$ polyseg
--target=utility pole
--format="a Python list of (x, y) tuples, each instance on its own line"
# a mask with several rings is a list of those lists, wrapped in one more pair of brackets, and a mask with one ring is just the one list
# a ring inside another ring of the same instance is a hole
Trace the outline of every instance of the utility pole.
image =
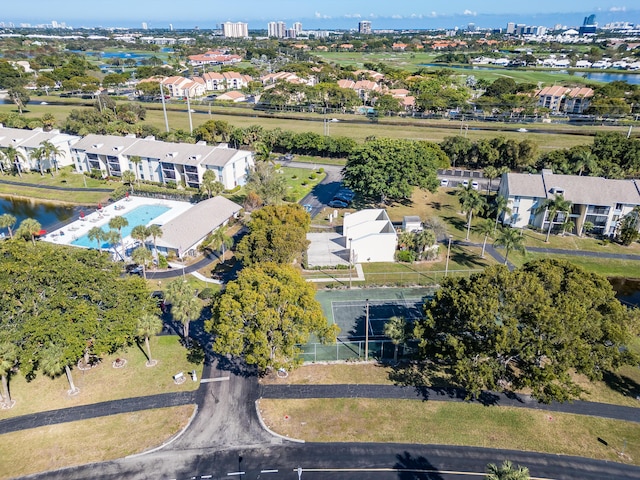
[(161, 99), (163, 108), (164, 118), (165, 122), (166, 132), (169, 132), (169, 127), (167, 114), (166, 107), (165, 99), (163, 89), (163, 85), (160, 81)]
[(366, 311), (365, 332), (365, 361), (368, 361), (369, 347), (368, 342), (369, 344), (369, 299), (366, 299)]

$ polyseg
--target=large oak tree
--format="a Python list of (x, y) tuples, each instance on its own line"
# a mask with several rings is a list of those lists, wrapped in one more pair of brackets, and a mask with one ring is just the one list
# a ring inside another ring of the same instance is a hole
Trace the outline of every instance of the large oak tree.
[(415, 187), (435, 191), (438, 185), (437, 175), (437, 169), (446, 167), (450, 164), (447, 157), (438, 145), (429, 142), (382, 138), (368, 141), (356, 147), (350, 155), (343, 171), (344, 175), (344, 184), (365, 197), (379, 200), (383, 202), (387, 200), (401, 200), (410, 198)]
[(493, 266), (469, 278), (446, 278), (432, 300), (425, 305), (426, 319), (419, 324), (417, 332), (423, 357), (434, 361), (449, 369), (455, 383), (467, 389), (470, 396), (478, 395), (482, 390), (530, 390), (539, 401), (566, 401), (576, 397), (583, 391), (571, 376), (575, 371), (593, 380), (602, 379), (603, 373), (635, 359), (626, 346), (638, 327), (631, 312), (619, 302), (606, 278), (586, 271), (566, 261), (554, 260), (538, 260), (524, 265), (521, 269), (511, 272), (505, 266)]
[(301, 363), (299, 345), (307, 342), (312, 332), (322, 341), (335, 341), (337, 330), (336, 325), (328, 325), (320, 305), (315, 299), (315, 289), (291, 266), (272, 263), (265, 263), (244, 269), (240, 272), (236, 281), (229, 282), (225, 291), (214, 302), (212, 319), (207, 322), (207, 327), (215, 336), (213, 351), (225, 355), (243, 356), (248, 364), (255, 365), (263, 371), (269, 368), (291, 368)]

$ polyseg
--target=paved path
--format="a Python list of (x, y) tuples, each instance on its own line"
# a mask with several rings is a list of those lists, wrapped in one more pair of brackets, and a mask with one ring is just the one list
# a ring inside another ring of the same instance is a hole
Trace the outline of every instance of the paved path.
[(32, 188), (36, 188), (60, 191), (88, 192), (111, 193), (115, 190), (112, 188), (100, 188), (78, 187), (68, 187), (48, 185), (43, 185), (17, 181), (10, 180), (4, 179), (0, 179), (0, 183), (5, 184), (28, 187)]
[[(260, 397), (265, 398), (301, 399), (316, 398), (367, 398), (404, 399), (461, 402), (465, 402), (465, 390), (451, 387), (445, 388), (407, 387), (391, 385), (289, 385), (266, 384), (261, 386)], [(571, 403), (559, 403), (543, 404), (528, 395), (513, 395), (501, 393), (483, 392), (479, 399), (472, 402), (485, 405), (526, 408), (554, 412), (600, 417), (640, 423), (640, 400), (638, 408), (584, 401), (575, 401)]]

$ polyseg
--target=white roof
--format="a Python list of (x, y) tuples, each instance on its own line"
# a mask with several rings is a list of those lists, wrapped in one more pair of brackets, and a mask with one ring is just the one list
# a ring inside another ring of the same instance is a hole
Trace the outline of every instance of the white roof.
[(230, 218), (239, 212), (243, 207), (221, 196), (217, 196), (200, 202), (178, 217), (168, 222), (161, 227), (163, 234), (157, 241), (157, 246), (185, 251), (200, 242), (209, 234), (221, 226)]

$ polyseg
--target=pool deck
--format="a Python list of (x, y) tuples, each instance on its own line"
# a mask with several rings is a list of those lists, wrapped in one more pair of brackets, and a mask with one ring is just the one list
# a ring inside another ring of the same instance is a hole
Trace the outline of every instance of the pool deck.
[[(41, 240), (61, 245), (71, 245), (74, 240), (87, 234), (92, 227), (104, 227), (114, 216), (121, 216), (141, 206), (150, 205), (162, 205), (171, 209), (152, 220), (149, 224), (163, 225), (189, 210), (193, 205), (187, 202), (130, 196), (87, 214), (83, 218), (79, 218), (59, 229), (51, 232), (42, 237)], [(129, 235), (123, 238), (124, 247), (129, 247), (136, 243)]]

